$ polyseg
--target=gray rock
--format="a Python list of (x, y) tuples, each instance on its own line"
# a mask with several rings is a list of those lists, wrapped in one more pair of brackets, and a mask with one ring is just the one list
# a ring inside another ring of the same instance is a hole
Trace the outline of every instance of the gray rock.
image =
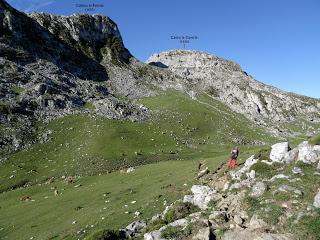
[(274, 181), (277, 179), (290, 179), (290, 177), (286, 175), (282, 174), (276, 174), (278, 175), (274, 175), (269, 181), (273, 182)]
[(320, 208), (320, 190), (316, 195), (314, 199), (313, 206), (317, 208)]
[(262, 182), (257, 182), (253, 185), (252, 190), (250, 194), (251, 197), (257, 198), (263, 195), (263, 194), (266, 190), (266, 185)]
[(282, 192), (293, 192), (298, 195), (302, 195), (303, 194), (302, 191), (291, 186), (285, 185), (281, 185), (279, 188), (274, 191), (273, 192), (273, 193)]
[(232, 170), (230, 173), (230, 174), (232, 178), (232, 179), (237, 180), (241, 180), (241, 176), (249, 170), (251, 166), (255, 164), (258, 160), (256, 159), (254, 159), (254, 155), (251, 156), (251, 157), (246, 160), (244, 166), (237, 171), (233, 172)]
[(289, 150), (289, 146), (288, 142), (281, 142), (283, 143), (278, 143), (271, 146), (270, 159), (271, 160), (275, 162), (281, 162), (282, 160), (288, 152)]
[(298, 157), (299, 150), (296, 148), (294, 149), (293, 149), (286, 153), (285, 154), (283, 157), (282, 162), (286, 163), (290, 163), (296, 161)]
[(254, 214), (250, 220), (248, 227), (249, 228), (252, 230), (257, 229), (262, 229), (266, 227), (267, 227), (267, 223), (263, 220), (259, 218), (257, 214)]
[(197, 178), (199, 178), (203, 177), (203, 176), (208, 174), (210, 172), (207, 166), (206, 168), (202, 170), (198, 173)]
[(251, 170), (247, 175), (248, 178), (255, 179), (256, 174), (255, 170)]
[(307, 141), (305, 141), (298, 145), (299, 152), (298, 157), (298, 161), (302, 161), (307, 164), (309, 164), (316, 163), (320, 158), (320, 151), (319, 151), (317, 146), (310, 145)]
[(301, 168), (297, 167), (294, 167), (292, 170), (293, 173), (296, 174), (304, 175), (304, 174)]
[(207, 209), (208, 205), (210, 201), (215, 201), (222, 197), (221, 196), (216, 190), (210, 188), (210, 187), (202, 185), (193, 185), (191, 189), (193, 195), (188, 195), (184, 196), (183, 202), (189, 202), (197, 206), (202, 209)]
[(209, 220), (214, 220), (220, 222), (224, 222), (228, 221), (229, 217), (228, 213), (225, 211), (213, 211), (209, 216)]
[(213, 234), (211, 234), (210, 227), (207, 227), (199, 229), (198, 233), (194, 236), (191, 238), (194, 240), (210, 240), (214, 238), (210, 236)]
[(269, 240), (294, 240), (295, 238), (290, 234), (284, 234), (266, 233), (257, 231), (253, 231), (249, 229), (241, 230), (237, 229), (235, 230), (230, 230), (225, 233), (222, 238), (222, 240)]
[(136, 221), (129, 224), (126, 228), (128, 230), (135, 234), (137, 233), (141, 233), (146, 227), (147, 226), (145, 222), (141, 220), (137, 221)]
[(238, 215), (235, 215), (233, 218), (234, 222), (239, 225), (241, 225), (243, 223), (243, 219)]
[(161, 232), (167, 228), (169, 226), (175, 227), (180, 226), (184, 227), (188, 224), (188, 220), (186, 219), (179, 219), (169, 224), (164, 226), (157, 230), (147, 233), (144, 234), (144, 240), (163, 240), (165, 239), (161, 238)]

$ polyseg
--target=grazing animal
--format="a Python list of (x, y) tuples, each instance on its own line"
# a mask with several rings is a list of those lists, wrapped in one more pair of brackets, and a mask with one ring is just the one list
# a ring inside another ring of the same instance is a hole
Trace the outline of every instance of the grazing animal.
[(29, 196), (22, 196), (20, 199), (20, 201), (26, 201), (27, 202), (32, 200), (33, 199)]

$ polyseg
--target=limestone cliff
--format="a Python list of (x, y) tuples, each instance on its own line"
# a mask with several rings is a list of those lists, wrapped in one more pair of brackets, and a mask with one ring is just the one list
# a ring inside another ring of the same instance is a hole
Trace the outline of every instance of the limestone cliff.
[(304, 117), (311, 121), (320, 121), (320, 101), (317, 99), (310, 98), (286, 92), (271, 86), (262, 83), (256, 80), (242, 69), (238, 64), (203, 52), (184, 50), (173, 50), (171, 51), (154, 54), (147, 60), (147, 63), (158, 66), (166, 67), (174, 73), (183, 78), (184, 81), (177, 83), (184, 86), (186, 90), (190, 89), (196, 92), (206, 91), (216, 98), (229, 105), (234, 111), (245, 114), (249, 118), (256, 121), (267, 120), (265, 121), (280, 122), (293, 120), (299, 117)]

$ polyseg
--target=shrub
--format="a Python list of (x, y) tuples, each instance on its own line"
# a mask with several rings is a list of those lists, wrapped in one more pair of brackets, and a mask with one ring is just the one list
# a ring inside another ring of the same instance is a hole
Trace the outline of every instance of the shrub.
[(315, 145), (320, 145), (320, 135), (315, 135), (317, 136), (312, 137), (309, 141), (310, 144)]
[(86, 102), (83, 107), (90, 110), (94, 110), (95, 108), (95, 107), (92, 102)]
[(149, 224), (146, 229), (146, 232), (149, 232), (160, 229), (162, 226), (166, 225), (166, 222), (162, 219), (158, 219), (154, 221)]
[(108, 229), (104, 229), (94, 233), (87, 239), (90, 240), (118, 240), (120, 237), (118, 232), (113, 230)]
[(257, 152), (254, 156), (255, 159), (262, 160), (268, 160), (270, 155), (271, 149), (272, 148), (267, 148), (269, 149), (262, 149)]
[(161, 233), (161, 237), (167, 239), (176, 239), (176, 238), (184, 233), (181, 226), (174, 227), (172, 226), (168, 226), (168, 227), (164, 229)]
[(267, 178), (274, 176), (276, 171), (278, 170), (281, 165), (282, 164), (276, 163), (274, 163), (270, 165), (262, 162), (258, 162), (251, 166), (250, 170), (254, 170), (258, 176), (265, 177), (269, 177)]
[(175, 220), (183, 218), (194, 212), (199, 211), (199, 208), (191, 203), (189, 203), (177, 202), (171, 210), (170, 208), (166, 214), (165, 213), (164, 220), (167, 224), (168, 223), (175, 221)]

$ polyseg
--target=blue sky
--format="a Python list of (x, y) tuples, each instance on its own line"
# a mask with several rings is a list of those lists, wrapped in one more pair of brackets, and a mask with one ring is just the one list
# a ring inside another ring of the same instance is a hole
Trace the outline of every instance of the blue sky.
[[(160, 1), (148, 0), (43, 0), (7, 0), (10, 4), (20, 10), (29, 12), (36, 11), (42, 11), (56, 14), (69, 15), (76, 12), (85, 13), (99, 13), (110, 16), (118, 25), (127, 48), (140, 60), (144, 61), (153, 53), (171, 49), (184, 48), (178, 41), (169, 39), (173, 35), (194, 35), (200, 38), (186, 45), (187, 49), (201, 50), (225, 58), (236, 61), (246, 71), (259, 81), (278, 87), (284, 90), (314, 97), (320, 98), (320, 0), (267, 0), (263, 1), (253, 0), (164, 0)], [(76, 7), (76, 4), (93, 4), (104, 4), (93, 11), (87, 11), (83, 8)]]

